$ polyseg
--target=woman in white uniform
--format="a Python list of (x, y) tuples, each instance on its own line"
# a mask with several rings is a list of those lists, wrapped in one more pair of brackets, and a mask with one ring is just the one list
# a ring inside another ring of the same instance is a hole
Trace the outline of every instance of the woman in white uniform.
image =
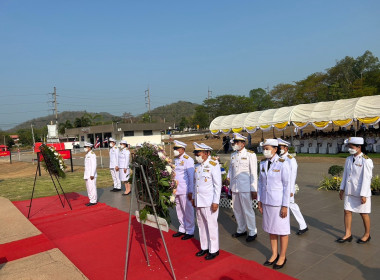
[(371, 181), (372, 177), (373, 163), (371, 159), (362, 152), (365, 152), (364, 139), (361, 137), (352, 137), (343, 142), (348, 145), (348, 150), (351, 155), (346, 159), (342, 182), (340, 188), (339, 196), (342, 201), (344, 198), (344, 212), (345, 234), (343, 237), (336, 239), (340, 243), (351, 242), (353, 238), (351, 230), (352, 218), (352, 212), (360, 214), (363, 220), (365, 231), (364, 235), (356, 242), (360, 244), (369, 242), (371, 238), (370, 233), (370, 221), (369, 214), (371, 211)]
[(129, 195), (131, 191), (130, 189), (130, 185), (128, 181), (130, 176), (129, 162), (130, 158), (130, 152), (128, 148), (127, 149), (128, 144), (125, 140), (121, 140), (123, 141), (120, 141), (120, 151), (118, 155), (119, 169), (119, 177), (121, 182), (124, 182), (125, 186), (125, 191), (122, 195)]
[[(286, 252), (288, 244), (288, 236), (290, 233), (289, 209), (291, 184), (291, 172), (289, 164), (286, 160), (279, 158), (278, 140), (274, 139), (267, 139), (259, 145), (263, 147), (263, 153), (265, 157), (260, 163), (260, 171), (258, 183), (258, 207), (260, 212), (263, 216), (263, 230), (269, 233), (272, 252), (272, 256), (263, 264), (267, 266), (273, 265), (273, 269), (280, 269), (286, 264)], [(278, 254), (278, 241), (280, 238), (280, 254)]]

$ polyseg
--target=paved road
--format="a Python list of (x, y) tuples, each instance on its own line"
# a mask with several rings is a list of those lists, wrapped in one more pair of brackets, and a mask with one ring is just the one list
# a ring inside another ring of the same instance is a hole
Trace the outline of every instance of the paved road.
[[(343, 215), (343, 202), (339, 200), (337, 192), (318, 191), (316, 186), (327, 172), (329, 165), (314, 163), (304, 163), (299, 165), (299, 174), (297, 182), (300, 187), (300, 192), (296, 195), (296, 200), (311, 230), (302, 236), (298, 236), (294, 233), (298, 230), (297, 222), (291, 216), (291, 232), (287, 256), (288, 262), (281, 272), (300, 279), (379, 279), (380, 271), (380, 200), (379, 196), (372, 197), (372, 212), (371, 216), (372, 226), (371, 232), (372, 240), (368, 244), (360, 245), (355, 242), (363, 233), (363, 227), (359, 215), (353, 215), (353, 233), (355, 240), (351, 243), (339, 244), (333, 241), (344, 234)], [(262, 264), (270, 254), (270, 245), (268, 235), (261, 228), (262, 218), (260, 214), (256, 212), (256, 218), (258, 229), (258, 239), (251, 243), (246, 243), (244, 239), (232, 239), (231, 234), (237, 229), (231, 210), (222, 208), (219, 217), (220, 245), (221, 249)], [(125, 198), (119, 193), (111, 193), (109, 188), (99, 188), (99, 200), (124, 211), (129, 212), (130, 198)], [(171, 228), (176, 231), (179, 225), (175, 211), (171, 211), (172, 223)], [(376, 166), (375, 174), (380, 174), (380, 166)], [(197, 228), (195, 238), (199, 239)]]

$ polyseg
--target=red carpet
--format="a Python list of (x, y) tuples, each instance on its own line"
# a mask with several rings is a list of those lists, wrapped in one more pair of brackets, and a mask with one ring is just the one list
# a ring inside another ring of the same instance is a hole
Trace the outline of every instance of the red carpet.
[[(101, 203), (92, 207), (85, 207), (84, 203), (89, 202), (86, 197), (74, 193), (68, 195), (73, 208), (71, 212), (67, 205), (64, 210), (57, 197), (38, 198), (33, 201), (31, 222), (49, 239), (90, 279), (123, 279), (127, 236), (128, 214), (124, 212)], [(172, 238), (173, 231), (164, 234), (177, 279), (220, 279), (224, 280), (237, 279), (295, 279), (291, 277), (224, 251), (220, 251), (220, 256), (212, 261), (206, 261), (202, 258), (198, 258), (193, 255), (199, 250), (199, 242), (195, 239), (185, 242), (177, 238)], [(147, 243), (150, 262), (150, 267), (146, 263), (140, 225), (133, 216), (132, 223), (132, 237), (129, 264), (128, 279), (171, 279), (170, 268), (158, 229), (144, 227), (147, 238)], [(27, 216), (29, 201), (22, 201), (13, 203)]]

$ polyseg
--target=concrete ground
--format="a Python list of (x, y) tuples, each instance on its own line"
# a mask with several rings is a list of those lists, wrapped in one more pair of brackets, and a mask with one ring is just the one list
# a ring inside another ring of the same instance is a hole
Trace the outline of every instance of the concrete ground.
[[(301, 236), (295, 234), (298, 229), (298, 223), (291, 216), (291, 232), (287, 254), (288, 262), (281, 272), (300, 279), (379, 279), (380, 271), (380, 241), (380, 201), (380, 196), (372, 196), (371, 233), (372, 239), (368, 244), (358, 245), (355, 241), (362, 236), (364, 230), (360, 214), (353, 215), (353, 224), (352, 228), (354, 239), (351, 243), (338, 244), (334, 240), (344, 235), (343, 212), (343, 202), (339, 200), (337, 192), (329, 191), (317, 191), (318, 184), (332, 164), (324, 163), (303, 162), (299, 164), (297, 183), (300, 187), (300, 191), (296, 196), (296, 201), (301, 209), (309, 228), (308, 232)], [(247, 259), (262, 263), (271, 255), (269, 236), (261, 229), (262, 217), (256, 210), (256, 221), (258, 229), (258, 237), (254, 242), (246, 243), (244, 238), (235, 239), (230, 236), (236, 229), (236, 223), (232, 216), (232, 210), (221, 208), (219, 218), (220, 248)], [(117, 193), (110, 192), (111, 187), (98, 189), (99, 201), (128, 212), (130, 204), (130, 196), (126, 197), (122, 196), (121, 192)], [(171, 213), (172, 220), (171, 229), (177, 230), (179, 225), (174, 209)], [(375, 165), (374, 174), (380, 174), (380, 165)], [(195, 239), (199, 239), (198, 231), (196, 227)]]

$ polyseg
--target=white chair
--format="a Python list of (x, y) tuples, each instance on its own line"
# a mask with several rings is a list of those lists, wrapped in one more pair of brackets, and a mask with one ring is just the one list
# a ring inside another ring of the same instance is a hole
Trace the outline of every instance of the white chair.
[(341, 148), (341, 152), (346, 153), (348, 152), (348, 145), (347, 144), (343, 144)]
[(311, 146), (309, 148), (309, 153), (312, 154), (316, 154), (318, 151), (318, 142), (317, 140), (313, 140)]
[(376, 153), (380, 153), (380, 140), (376, 140), (378, 141), (374, 144), (373, 145), (373, 152)]
[(328, 144), (328, 140), (323, 140), (319, 148), (319, 153), (322, 154), (326, 154), (327, 152)]
[(306, 138), (303, 142), (303, 146), (301, 146), (301, 153), (308, 153), (309, 151), (309, 140), (307, 139)]
[(297, 139), (296, 138), (293, 142), (293, 145), (295, 149), (295, 152), (298, 153), (300, 152), (301, 144), (299, 140)]
[(337, 154), (338, 152), (338, 145), (337, 140), (333, 140), (329, 147), (328, 148), (328, 153), (331, 154)]

